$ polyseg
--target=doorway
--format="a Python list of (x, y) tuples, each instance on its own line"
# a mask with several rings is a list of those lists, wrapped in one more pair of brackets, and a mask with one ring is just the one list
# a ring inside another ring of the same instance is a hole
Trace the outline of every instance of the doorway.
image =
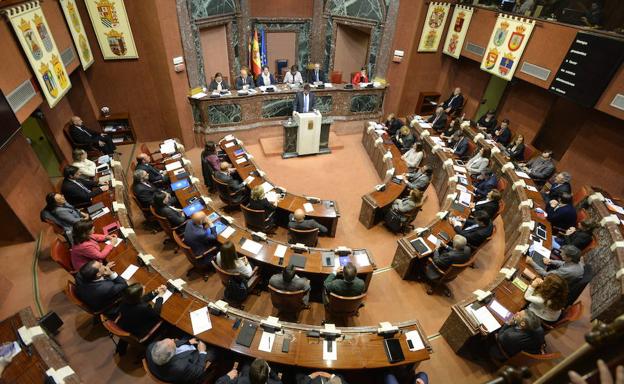
[(364, 27), (357, 27), (341, 24), (337, 24), (337, 29), (334, 53), (333, 70), (342, 73), (343, 82), (350, 82), (353, 74), (358, 71), (367, 64), (368, 52), (370, 41), (370, 36), (371, 30)]
[(491, 75), (490, 79), (487, 86), (482, 98), (482, 102), (474, 119), (478, 119), (482, 116), (489, 110), (497, 110), (498, 107), (506, 88), (509, 82), (497, 76)]
[(57, 177), (61, 177), (60, 168), (60, 162), (52, 145), (48, 139), (40, 122), (40, 120), (30, 115), (22, 124), (22, 132), (41, 163), (43, 167), (51, 178)]

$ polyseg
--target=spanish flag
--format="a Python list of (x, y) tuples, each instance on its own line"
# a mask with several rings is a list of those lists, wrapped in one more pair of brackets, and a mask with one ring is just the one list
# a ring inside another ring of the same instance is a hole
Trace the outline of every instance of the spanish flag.
[(262, 66), (261, 62), (259, 45), (257, 29), (256, 31), (255, 29), (252, 41), (251, 71), (254, 77), (254, 78), (260, 75), (262, 71)]

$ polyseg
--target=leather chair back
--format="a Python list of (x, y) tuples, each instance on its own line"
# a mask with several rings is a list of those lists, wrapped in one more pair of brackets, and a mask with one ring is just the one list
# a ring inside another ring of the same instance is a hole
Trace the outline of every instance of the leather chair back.
[(556, 359), (560, 359), (562, 355), (558, 352), (553, 353), (537, 354), (532, 354), (522, 351), (521, 352), (509, 358), (505, 364), (515, 367), (528, 367), (536, 365), (542, 363), (546, 362), (550, 362)]
[(87, 157), (91, 159), (101, 156), (102, 152), (89, 146), (90, 145), (79, 144), (74, 141), (69, 132), (70, 127), (70, 123), (66, 123), (63, 128), (63, 132), (67, 140), (73, 148), (77, 148), (84, 149), (87, 153)]
[(366, 296), (366, 293), (356, 296), (350, 297), (340, 296), (333, 293), (328, 293), (328, 302), (326, 306), (326, 309), (329, 314), (333, 316), (347, 318), (345, 317), (358, 316), (359, 310), (363, 301)]
[(241, 205), (235, 201), (236, 192), (231, 190), (230, 186), (226, 183), (220, 180), (213, 174), (212, 176), (213, 182), (216, 188), (220, 198), (227, 206), (227, 208), (237, 208)]
[(68, 244), (61, 241), (58, 238), (53, 241), (51, 248), (51, 258), (68, 272), (73, 275), (76, 273), (72, 265), (71, 260), (70, 250)]
[(64, 291), (66, 295), (70, 300), (73, 303), (78, 306), (84, 311), (92, 315), (98, 315), (99, 313), (94, 312), (83, 302), (78, 297), (76, 293), (76, 286), (74, 282), (68, 281), (67, 285)]
[(150, 372), (148, 364), (146, 358), (143, 358), (142, 361), (143, 368), (152, 381), (156, 383), (157, 384), (168, 384), (165, 382), (160, 380), (156, 377)]
[[(342, 79), (342, 72), (340, 71), (332, 71), (330, 77), (330, 79), (331, 83), (336, 84), (340, 84), (343, 82)], [(350, 78), (349, 81), (351, 80)]]
[(449, 282), (453, 280), (465, 269), (472, 265), (475, 261), (477, 253), (475, 251), (467, 262), (459, 264), (452, 264), (442, 276), (439, 282)]
[(161, 216), (157, 214), (153, 206), (150, 206), (150, 212), (151, 214), (156, 220), (165, 233), (167, 234), (169, 238), (173, 240), (173, 230), (169, 222), (166, 218)]
[(268, 287), (270, 292), (272, 305), (278, 310), (278, 314), (280, 318), (285, 318), (297, 320), (299, 313), (305, 306), (303, 302), (303, 299), (306, 294), (306, 290), (292, 291), (286, 291), (280, 290), (269, 285)]
[(236, 276), (240, 276), (240, 274), (238, 273), (234, 273), (228, 272), (223, 269), (217, 264), (215, 260), (212, 260), (211, 262), (219, 277), (223, 286), (226, 287), (230, 278)]
[(291, 244), (300, 243), (305, 245), (309, 247), (316, 247), (318, 240), (319, 229), (317, 228), (301, 230), (302, 229), (298, 229), (288, 228), (288, 242)]
[(266, 214), (265, 210), (257, 210), (249, 208), (246, 206), (241, 204), (240, 206), (245, 220), (245, 224), (247, 228), (257, 231), (266, 231), (267, 226), (266, 219)]

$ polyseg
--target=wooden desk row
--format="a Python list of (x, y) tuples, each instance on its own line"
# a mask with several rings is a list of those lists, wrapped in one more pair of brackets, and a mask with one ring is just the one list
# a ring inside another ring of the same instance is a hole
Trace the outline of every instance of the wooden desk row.
[[(244, 147), (242, 142), (229, 134), (228, 140), (225, 139), (220, 142), (221, 149), (227, 154), (229, 161), (243, 180), (250, 176), (254, 178), (247, 186), (248, 189), (252, 189), (257, 186), (267, 183), (274, 187), (277, 186), (267, 178), (265, 173), (257, 166), (252, 155), (248, 153)], [(340, 214), (337, 202), (332, 200), (322, 200), (318, 203), (311, 204), (314, 210), (306, 214), (307, 217), (314, 219), (328, 228), (328, 236), (335, 237), (336, 230)], [(309, 202), (305, 196), (299, 195), (286, 191), (284, 198), (278, 201), (277, 209), (277, 224), (287, 228), (289, 215), (297, 209), (304, 209), (304, 204)], [(237, 162), (238, 159), (243, 159), (243, 162)], [(235, 154), (243, 152), (238, 156)]]
[[(385, 368), (396, 365), (405, 365), (414, 364), (429, 358), (431, 348), (419, 323), (415, 320), (396, 324), (401, 332), (393, 337), (401, 338), (405, 360), (396, 364), (391, 364), (387, 361), (381, 336), (376, 335), (376, 326), (339, 328), (343, 334), (338, 340), (338, 359), (334, 361), (322, 360), (322, 339), (306, 336), (309, 330), (321, 330), (320, 326), (282, 322), (283, 330), (278, 334), (271, 353), (262, 352), (258, 350), (260, 335), (256, 335), (250, 349), (235, 343), (238, 332), (231, 327), (238, 318), (260, 325), (261, 317), (238, 309), (231, 308), (226, 315), (216, 316), (210, 315), (212, 329), (195, 336), (209, 344), (252, 357), (261, 357), (270, 362), (323, 370), (339, 370)], [(173, 294), (163, 306), (161, 316), (167, 322), (192, 335), (193, 333), (189, 312), (208, 305), (209, 299), (198, 292), (184, 285), (182, 292)], [(115, 179), (124, 181), (115, 183), (114, 195), (106, 193), (98, 196), (95, 201), (101, 201), (111, 208), (111, 214), (107, 214), (95, 220), (96, 230), (101, 231), (103, 227), (115, 221), (119, 222), (123, 228), (132, 228), (127, 209), (129, 202), (126, 197), (127, 186), (120, 165), (116, 163), (113, 167)], [(116, 262), (115, 270), (120, 274), (131, 264), (137, 264), (138, 253), (146, 254), (135, 233), (129, 232), (124, 242), (112, 251), (108, 259)], [(160, 266), (158, 254), (148, 267), (142, 267), (129, 279), (129, 283), (139, 282), (151, 290), (171, 279), (177, 279)], [(276, 243), (264, 244), (260, 255), (249, 255), (250, 259), (277, 266), (277, 258), (272, 254)], [(417, 330), (426, 346), (425, 349), (409, 352), (404, 333), (412, 330)], [(307, 273), (330, 273), (314, 261), (320, 257), (320, 250), (313, 250), (308, 256)], [(237, 239), (244, 234), (251, 238), (246, 230), (234, 224), (236, 232), (231, 239)], [(281, 346), (285, 338), (290, 339), (290, 352), (281, 353)], [(178, 194), (178, 198), (185, 202), (187, 196)], [(192, 171), (189, 163), (187, 169), (191, 175)], [(289, 257), (287, 252), (285, 266)], [(113, 200), (117, 203), (113, 208)], [(209, 207), (208, 212), (214, 210)]]

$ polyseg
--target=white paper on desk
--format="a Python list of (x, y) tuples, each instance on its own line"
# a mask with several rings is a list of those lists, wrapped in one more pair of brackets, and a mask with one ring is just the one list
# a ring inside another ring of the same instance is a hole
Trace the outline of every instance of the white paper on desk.
[(382, 135), (386, 132), (384, 129), (375, 129), (375, 132), (379, 135), (381, 136)]
[(306, 213), (313, 212), (314, 210), (313, 205), (310, 203), (305, 203), (304, 202), (303, 207)]
[(234, 142), (230, 142), (225, 144), (225, 148), (229, 148), (234, 146), (235, 144)]
[(467, 189), (464, 185), (458, 184), (456, 185), (456, 189), (463, 192), (467, 192)]
[(261, 339), (259, 343), (258, 349), (261, 351), (266, 352), (272, 352), (273, 343), (274, 343), (276, 336), (275, 334), (270, 332), (264, 331), (262, 334)]
[(247, 239), (242, 245), (242, 249), (247, 251), (255, 255), (262, 249), (262, 244), (259, 243), (252, 240)]
[(550, 259), (551, 252), (552, 251), (547, 248), (543, 246), (541, 242), (533, 242), (529, 249), (530, 251), (534, 251), (538, 253), (542, 256), (546, 258)]
[(243, 181), (246, 185), (248, 185), (255, 179), (254, 176), (250, 175)]
[(139, 268), (137, 265), (131, 264), (130, 264), (120, 276), (126, 280), (129, 280)]
[[(163, 304), (171, 297), (173, 293), (171, 291), (167, 290), (163, 296)], [(160, 296), (157, 296), (151, 301), (155, 303), (157, 298)]]
[(325, 88), (332, 88), (333, 86), (333, 84), (331, 83), (324, 83)]
[(425, 347), (419, 332), (416, 330), (412, 330), (414, 331), (410, 331), (405, 334), (407, 340), (411, 340), (413, 347), (408, 350), (412, 351), (416, 351), (420, 350), (425, 349)]
[(175, 140), (167, 140), (162, 144), (160, 146), (160, 152), (163, 154), (170, 154), (174, 152), (175, 152)]
[(247, 161), (248, 160), (244, 157), (242, 157), (235, 160), (236, 165), (237, 164), (241, 164)]
[(111, 175), (109, 174), (110, 175), (105, 175), (98, 178), (98, 182), (99, 184), (103, 184), (108, 183), (111, 179)]
[(512, 315), (510, 311), (506, 308), (499, 302), (497, 300), (493, 300), (490, 305), (490, 309), (492, 309), (495, 313), (499, 315), (499, 317), (503, 319), (507, 319)]
[(172, 171), (179, 168), (182, 168), (182, 163), (179, 161), (175, 161), (177, 162), (170, 163), (165, 165), (166, 172), (167, 171)]
[(208, 312), (208, 307), (203, 307), (199, 309), (191, 312), (190, 311), (190, 316), (192, 324), (193, 331), (193, 335), (197, 335), (212, 328), (212, 326)]
[(322, 344), (323, 352), (323, 360), (332, 361), (338, 360), (337, 359), (337, 343), (335, 340), (331, 341), (328, 342), (332, 342), (332, 352), (328, 352), (327, 349), (327, 345), (328, 341), (324, 339)]
[(104, 207), (102, 210), (95, 215), (93, 215), (92, 214), (91, 219), (94, 220), (107, 214), (111, 211), (110, 210), (108, 207)]
[(490, 333), (500, 328), (501, 326), (493, 315), (485, 305), (476, 310), (472, 309), (470, 305), (465, 308), (469, 311), (472, 311), (477, 321), (481, 324), (485, 326), (486, 330)]
[(464, 173), (464, 175), (467, 171), (465, 167), (456, 165), (453, 165), (453, 169), (457, 172)]
[[(367, 253), (364, 251), (355, 251), (354, 254), (356, 262), (359, 266), (366, 266), (370, 265), (370, 260)], [(339, 262), (338, 264), (335, 265), (339, 265)]]
[(430, 234), (427, 238), (427, 240), (436, 246), (440, 244), (441, 241), (437, 237), (432, 234)]
[(226, 239), (230, 237), (235, 231), (235, 229), (230, 226), (229, 226), (221, 232), (221, 236)]
[(268, 191), (265, 196), (269, 202), (274, 203), (276, 203), (278, 200), (279, 196), (277, 193), (273, 191)]
[(273, 190), (274, 186), (268, 182), (265, 181), (262, 185), (265, 194), (266, 194)]
[(430, 136), (431, 140), (436, 144), (441, 145), (439, 146), (444, 146), (446, 145), (443, 139), (437, 136)]
[(533, 192), (538, 192), (538, 191), (534, 186), (530, 185), (526, 185), (526, 189)]
[(423, 128), (427, 128), (431, 129), (432, 128), (432, 124), (424, 122), (422, 122), (418, 124)]
[[(117, 247), (123, 240), (122, 238), (118, 237), (117, 236), (115, 244), (113, 244), (113, 247)], [(108, 245), (110, 245), (112, 244), (111, 240), (107, 240), (105, 243)]]
[(283, 258), (287, 249), (288, 248), (284, 245), (278, 244), (274, 253), (275, 256), (281, 258)]
[(615, 204), (614, 204), (612, 200), (606, 198), (605, 201), (606, 205), (608, 209), (619, 214), (624, 214), (624, 208), (621, 207)]
[(460, 203), (461, 204), (467, 207), (469, 206), (471, 202), (472, 196), (471, 194), (465, 191), (461, 191), (458, 199)]
[(516, 170), (515, 172), (518, 176), (522, 178), (529, 179), (531, 178), (528, 174), (522, 171)]
[(207, 96), (207, 94), (203, 92), (198, 92), (200, 93), (197, 93), (191, 96), (194, 99), (200, 99)]
[(111, 159), (109, 155), (103, 155), (99, 157), (97, 161), (98, 164), (104, 164), (109, 163)]

